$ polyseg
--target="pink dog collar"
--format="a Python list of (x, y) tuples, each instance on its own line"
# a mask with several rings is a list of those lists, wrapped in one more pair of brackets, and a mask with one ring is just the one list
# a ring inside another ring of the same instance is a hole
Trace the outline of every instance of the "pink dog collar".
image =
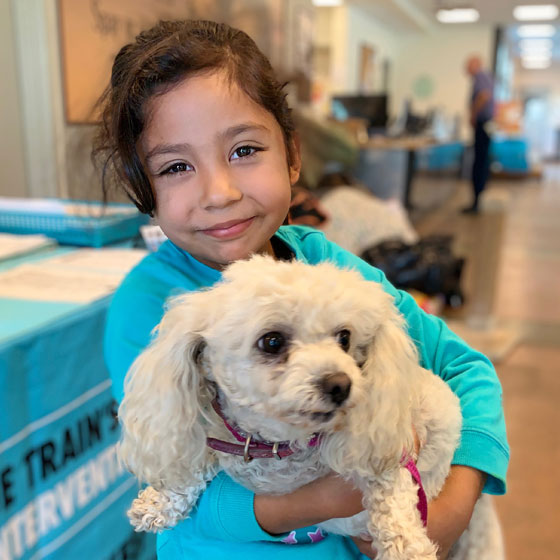
[(424, 527), (427, 527), (428, 511), (427, 497), (423, 487), (420, 474), (413, 459), (409, 456), (403, 455), (403, 458), (400, 463), (410, 472), (413, 478), (418, 485), (418, 500), (417, 507), (420, 513), (421, 519)]
[[(280, 459), (291, 455), (295, 452), (290, 446), (290, 442), (252, 442), (252, 435), (243, 436), (234, 428), (227, 421), (216, 399), (213, 400), (212, 405), (215, 411), (220, 417), (229, 431), (241, 444), (237, 444), (209, 437), (207, 439), (207, 445), (214, 450), (234, 455), (243, 456), (245, 462), (249, 462), (253, 459), (258, 458), (273, 458)], [(320, 438), (320, 434), (315, 434), (308, 443), (308, 447), (313, 447), (319, 444)]]

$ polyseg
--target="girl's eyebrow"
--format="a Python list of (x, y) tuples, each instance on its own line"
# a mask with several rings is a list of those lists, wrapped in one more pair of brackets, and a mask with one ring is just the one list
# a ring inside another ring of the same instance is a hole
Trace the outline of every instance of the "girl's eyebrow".
[(227, 139), (232, 138), (242, 133), (249, 131), (260, 131), (269, 132), (269, 128), (263, 124), (257, 123), (249, 122), (236, 125), (232, 126), (226, 129), (220, 136)]
[[(230, 127), (218, 135), (224, 139), (231, 139), (240, 134), (249, 131), (259, 131), (270, 132), (270, 130), (267, 126), (257, 123), (248, 122)], [(146, 162), (159, 155), (186, 151), (192, 148), (191, 144), (186, 142), (184, 143), (167, 144), (165, 143), (159, 144), (153, 147), (146, 155)]]
[(191, 145), (188, 143), (184, 143), (168, 144), (162, 143), (164, 144), (158, 144), (147, 153), (145, 158), (147, 162), (148, 161), (156, 156), (165, 154), (174, 153), (180, 152), (189, 149)]

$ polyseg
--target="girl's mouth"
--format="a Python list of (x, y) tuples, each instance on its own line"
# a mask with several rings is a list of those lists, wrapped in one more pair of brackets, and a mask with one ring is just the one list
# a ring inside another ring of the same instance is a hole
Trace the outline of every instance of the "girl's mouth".
[(254, 217), (242, 220), (233, 220), (213, 225), (211, 227), (201, 230), (200, 231), (206, 235), (220, 239), (227, 239), (236, 237), (246, 231), (254, 221)]

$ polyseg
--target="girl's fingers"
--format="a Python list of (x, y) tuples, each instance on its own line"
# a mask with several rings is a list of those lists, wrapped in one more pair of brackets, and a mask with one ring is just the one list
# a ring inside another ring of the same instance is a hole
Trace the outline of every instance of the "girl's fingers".
[(369, 541), (359, 537), (352, 537), (353, 541), (361, 553), (369, 558), (373, 559), (377, 558), (377, 550), (372, 546), (371, 539), (368, 535), (362, 535), (362, 536), (368, 537)]

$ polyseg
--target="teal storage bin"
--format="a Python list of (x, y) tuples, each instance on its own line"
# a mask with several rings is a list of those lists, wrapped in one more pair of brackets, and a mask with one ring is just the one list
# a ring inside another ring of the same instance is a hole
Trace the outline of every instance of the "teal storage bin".
[(463, 156), (465, 148), (463, 142), (449, 142), (427, 147), (417, 152), (417, 168), (421, 170), (430, 171), (460, 171), (462, 164)]
[(517, 173), (521, 174), (528, 173), (530, 169), (528, 155), (529, 150), (527, 140), (521, 137), (513, 138), (493, 138), (491, 145), (491, 152), (492, 168), (497, 171), (509, 173)]
[(104, 205), (98, 202), (75, 201), (54, 199), (19, 199), (1, 198), (0, 203), (0, 231), (5, 233), (24, 234), (43, 234), (54, 239), (61, 244), (98, 247), (136, 237), (139, 233), (140, 226), (149, 222), (149, 216), (140, 213), (132, 204), (114, 203)]

